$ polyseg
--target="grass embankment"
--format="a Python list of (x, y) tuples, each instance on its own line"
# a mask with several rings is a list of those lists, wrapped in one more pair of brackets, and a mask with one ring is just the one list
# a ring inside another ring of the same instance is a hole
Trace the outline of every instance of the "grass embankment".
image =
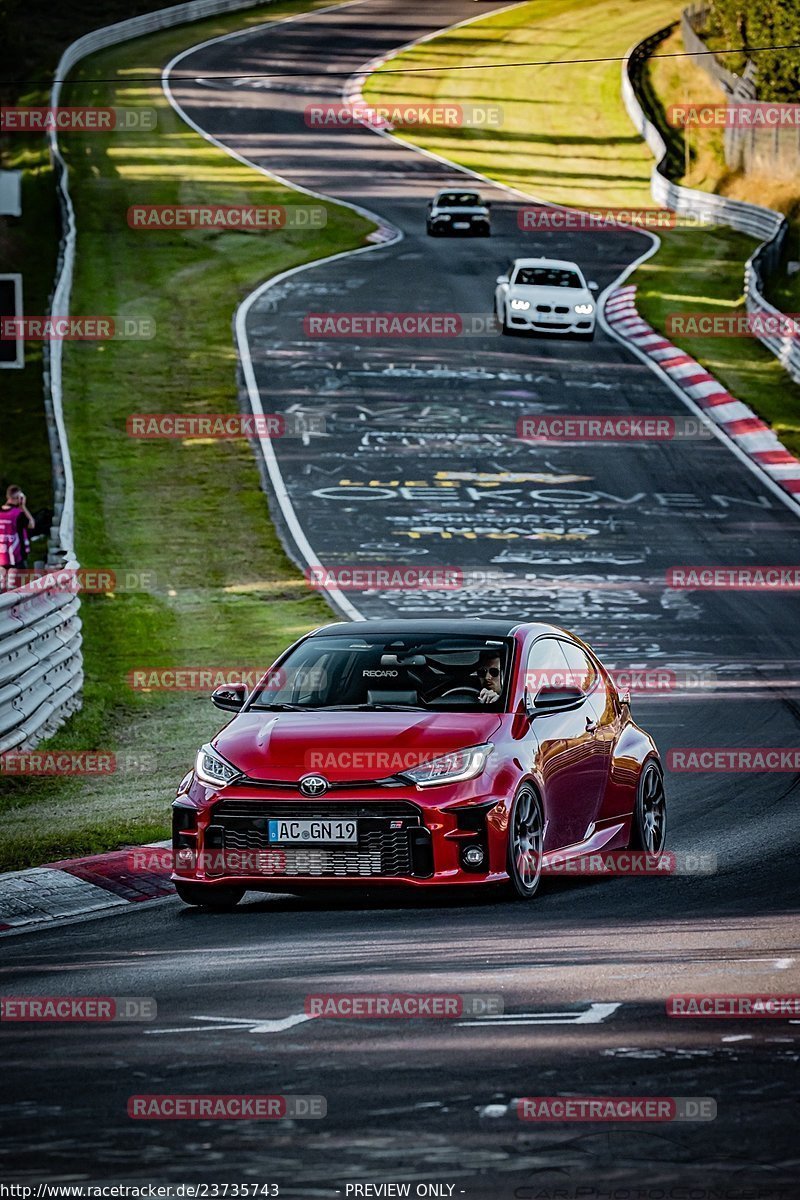
[[(47, 747), (113, 750), (155, 756), (155, 769), (106, 777), (3, 780), (1, 866), (6, 869), (166, 836), (173, 789), (196, 749), (222, 722), (204, 694), (132, 691), (125, 680), (130, 669), (143, 666), (267, 666), (288, 641), (332, 615), (286, 557), (271, 523), (249, 442), (135, 441), (126, 434), (126, 419), (131, 412), (236, 412), (236, 362), (231, 319), (237, 303), (261, 280), (289, 267), (362, 244), (372, 225), (348, 209), (329, 204), (323, 230), (258, 233), (136, 231), (126, 225), (129, 205), (204, 202), (256, 204), (308, 204), (308, 198), (263, 178), (195, 135), (175, 114), (160, 89), (160, 71), (173, 54), (210, 36), (314, 6), (288, 2), (154, 35), (88, 59), (67, 90), (64, 103), (155, 107), (159, 124), (155, 133), (75, 134), (61, 140), (70, 155), (71, 187), (78, 223), (78, 253), (72, 312), (151, 317), (158, 331), (153, 340), (68, 344), (65, 357), (66, 414), (76, 479), (77, 554), (84, 566), (152, 572), (156, 583), (150, 590), (85, 597), (83, 604), (86, 682), (84, 709)], [(81, 76), (117, 81), (80, 87)], [(125, 75), (153, 82), (125, 84)]]
[[(677, 31), (660, 45), (648, 65), (645, 84), (649, 113), (670, 145), (672, 161), (686, 164), (688, 170), (679, 172), (679, 183), (780, 210), (790, 219), (790, 232), (784, 253), (784, 266), (767, 285), (767, 298), (784, 312), (797, 312), (800, 308), (800, 273), (790, 276), (785, 273), (786, 261), (797, 254), (800, 213), (800, 178), (733, 171), (725, 165), (722, 127), (673, 129), (665, 116), (670, 104), (725, 104), (724, 94), (702, 70), (687, 59), (665, 57), (683, 50), (681, 34)], [(759, 242), (721, 227), (710, 232), (676, 231), (666, 238), (660, 253), (637, 271), (632, 280), (639, 286), (639, 310), (650, 323), (661, 328), (666, 312), (744, 311), (742, 266)], [(800, 455), (800, 386), (794, 384), (775, 357), (754, 338), (680, 338), (679, 344), (717, 376), (733, 394), (746, 401), (770, 424), (789, 450)]]
[[(501, 105), (505, 117), (501, 129), (489, 131), (447, 127), (434, 132), (398, 131), (403, 138), (539, 199), (577, 206), (652, 207), (649, 181), (653, 156), (632, 127), (621, 100), (619, 61), (564, 63), (570, 59), (619, 59), (637, 40), (679, 18), (681, 5), (675, 0), (620, 0), (611, 7), (594, 0), (537, 0), (518, 9), (493, 15), (407, 50), (371, 76), (364, 91), (368, 101), (444, 101)], [(658, 329), (668, 312), (743, 311), (743, 267), (757, 242), (723, 227), (713, 229), (664, 231), (660, 251), (634, 274), (642, 315)], [(754, 339), (674, 339), (771, 423), (790, 449), (800, 452), (800, 393), (772, 355)], [(689, 101), (707, 103), (717, 98), (713, 84), (687, 58), (653, 60), (647, 82), (653, 110), (671, 147), (670, 159), (681, 173), (686, 158), (682, 131), (669, 128), (662, 113), (667, 104)], [(691, 132), (688, 184), (781, 206), (793, 202), (784, 185), (754, 183), (755, 196), (743, 195), (744, 181), (725, 172), (720, 135)], [(681, 52), (682, 44), (678, 33), (658, 48), (657, 53)], [(503, 63), (560, 59), (548, 66), (510, 67)], [(399, 68), (440, 68), (414, 75), (390, 73)], [(470, 71), (464, 65), (495, 62), (498, 66)]]

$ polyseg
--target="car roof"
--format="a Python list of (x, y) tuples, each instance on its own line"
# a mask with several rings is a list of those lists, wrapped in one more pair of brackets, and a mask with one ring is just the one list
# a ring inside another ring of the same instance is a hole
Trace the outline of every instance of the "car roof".
[(507, 637), (517, 632), (549, 632), (564, 633), (559, 627), (549, 624), (536, 622), (528, 623), (501, 618), (486, 617), (471, 619), (434, 618), (430, 619), (376, 619), (352, 622), (338, 622), (318, 628), (311, 633), (311, 637), (320, 635), (351, 636), (356, 632), (386, 635), (442, 634), (449, 635), (471, 635), (481, 637)]
[(580, 270), (577, 263), (573, 261), (542, 257), (530, 257), (528, 258), (518, 258), (514, 260), (514, 268), (543, 266), (576, 269)]

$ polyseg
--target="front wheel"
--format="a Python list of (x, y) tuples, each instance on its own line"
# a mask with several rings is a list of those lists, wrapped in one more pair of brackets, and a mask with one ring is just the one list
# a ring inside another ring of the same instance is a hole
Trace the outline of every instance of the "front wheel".
[(217, 886), (202, 884), (175, 882), (176, 891), (180, 899), (186, 904), (194, 906), (204, 906), (216, 911), (229, 911), (237, 905), (244, 895), (245, 889), (232, 886)]
[(666, 837), (666, 801), (663, 776), (660, 766), (652, 760), (646, 763), (639, 780), (631, 830), (631, 848), (641, 850), (651, 855), (658, 855), (664, 850)]
[(534, 896), (540, 883), (542, 863), (544, 832), (544, 816), (541, 802), (535, 790), (529, 785), (524, 785), (514, 801), (509, 822), (508, 855), (507, 867), (512, 895), (516, 898), (526, 900)]

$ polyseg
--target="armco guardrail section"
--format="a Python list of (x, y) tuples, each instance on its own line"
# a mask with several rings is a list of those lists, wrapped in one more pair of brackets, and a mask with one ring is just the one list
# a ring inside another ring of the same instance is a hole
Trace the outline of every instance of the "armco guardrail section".
[[(50, 734), (80, 707), (83, 676), (79, 595), (34, 584), (16, 591), (0, 593), (0, 752), (31, 747)], [(45, 381), (47, 413), (55, 487), (55, 514), (50, 543), (50, 563), (75, 571), (79, 567), (74, 552), (74, 486), (63, 408), (63, 342), (50, 343)], [(162, 29), (266, 3), (271, 0), (196, 0), (106, 26), (79, 38), (66, 49), (57, 66), (51, 94), (51, 106), (59, 105), (64, 80), (78, 62), (101, 49)], [(55, 285), (50, 307), (53, 316), (68, 316), (75, 258), (76, 229), (74, 211), (69, 193), (67, 168), (54, 131), (48, 134), (62, 216), (62, 233)]]
[(0, 594), (0, 754), (13, 749), (28, 748), (50, 734), (80, 706), (80, 692), (83, 680), (78, 596), (66, 590), (57, 591), (47, 585), (46, 577), (20, 589)]
[[(744, 285), (746, 308), (749, 313), (782, 318), (783, 314), (766, 300), (763, 294), (764, 274), (777, 265), (788, 224), (782, 214), (768, 208), (679, 185), (670, 180), (662, 170), (667, 154), (667, 147), (659, 131), (646, 116), (637, 96), (636, 89), (640, 68), (653, 49), (671, 30), (671, 26), (655, 33), (635, 46), (624, 59), (622, 73), (622, 94), (627, 111), (633, 123), (650, 148), (656, 160), (651, 177), (651, 192), (657, 204), (702, 220), (727, 225), (739, 231), (762, 239), (762, 243), (750, 257), (745, 266)], [(779, 360), (788, 373), (796, 382), (800, 382), (800, 338), (757, 334), (758, 338)]]

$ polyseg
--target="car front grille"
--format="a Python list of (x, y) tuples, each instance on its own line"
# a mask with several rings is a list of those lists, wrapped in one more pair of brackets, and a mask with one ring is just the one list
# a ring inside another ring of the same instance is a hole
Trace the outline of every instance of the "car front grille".
[[(429, 874), (430, 836), (422, 823), (420, 811), (409, 802), (365, 802), (323, 804), (310, 802), (306, 805), (282, 802), (235, 800), (222, 800), (215, 806), (207, 833), (207, 842), (224, 853), (233, 852), (266, 851), (264, 855), (248, 855), (245, 874), (278, 877), (324, 878), (425, 876)], [(324, 846), (276, 845), (268, 841), (268, 821), (275, 818), (308, 820), (358, 819), (358, 843)], [(390, 828), (401, 820), (402, 828)]]

